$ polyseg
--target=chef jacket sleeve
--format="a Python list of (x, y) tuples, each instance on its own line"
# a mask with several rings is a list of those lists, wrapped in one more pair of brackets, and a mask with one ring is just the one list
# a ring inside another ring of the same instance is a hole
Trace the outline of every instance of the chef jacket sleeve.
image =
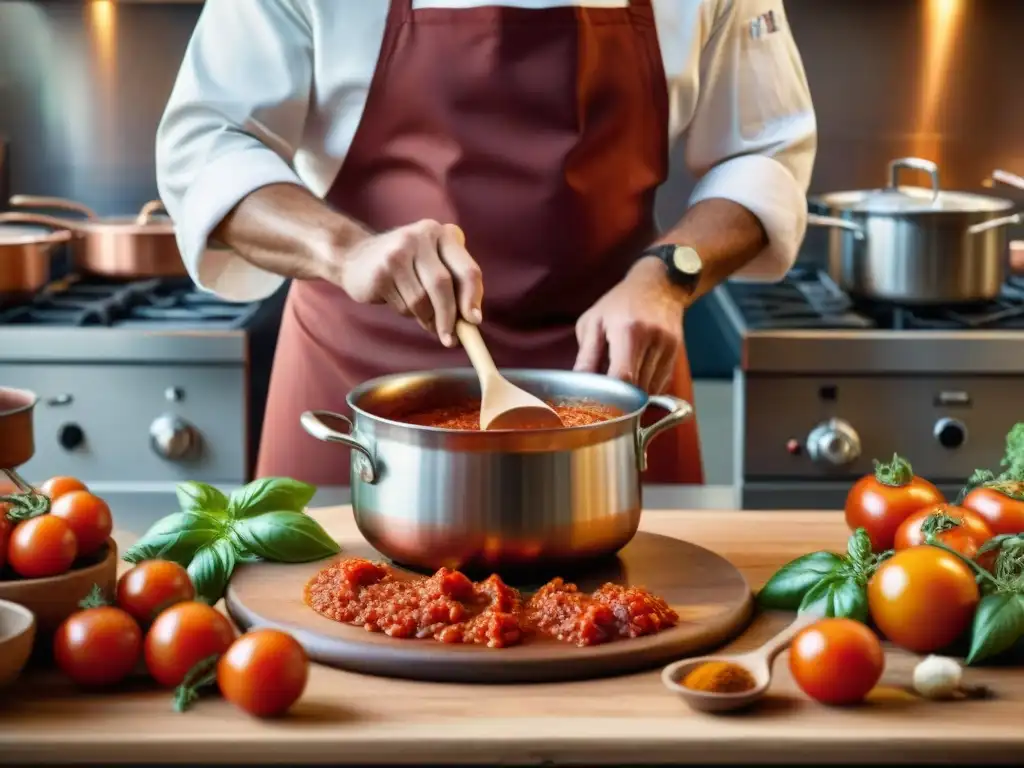
[(303, 0), (207, 0), (190, 42), (157, 134), (156, 147), (157, 178), (160, 195), (175, 225), (180, 252), (193, 280), (202, 288), (234, 301), (251, 301), (268, 297), (284, 282), (281, 277), (255, 267), (231, 251), (207, 243), (213, 230), (242, 199), (259, 188), (276, 183), (302, 184), (292, 165), (306, 119), (312, 79), (312, 37)]
[(787, 23), (782, 0), (722, 0), (707, 7), (718, 7), (717, 17), (710, 19), (711, 31), (700, 57), (700, 90), (696, 110), (686, 133), (686, 165), (699, 179), (690, 201), (691, 205), (707, 198), (725, 198), (744, 206), (759, 218), (768, 236), (767, 248), (733, 277), (768, 281), (781, 279), (793, 264), (807, 227), (806, 195), (816, 151), (816, 122), (803, 64)]

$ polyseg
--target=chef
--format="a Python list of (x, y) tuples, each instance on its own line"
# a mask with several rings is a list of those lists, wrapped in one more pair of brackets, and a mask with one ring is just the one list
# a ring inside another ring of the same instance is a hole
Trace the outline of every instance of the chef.
[[(805, 197), (816, 148), (816, 127), (808, 83), (780, 0), (426, 0), (206, 0), (159, 129), (157, 159), (160, 194), (176, 224), (182, 255), (197, 285), (232, 301), (262, 300), (292, 277), (276, 353), (257, 471), (322, 484), (348, 484), (348, 470), (340, 450), (304, 435), (298, 417), (306, 409), (345, 410), (345, 395), (362, 381), (392, 372), (467, 366), (452, 333), (457, 316), (479, 325), (499, 367), (559, 368), (598, 372), (692, 400), (692, 386), (681, 334), (685, 308), (726, 278), (778, 281), (792, 265), (806, 226)], [(647, 482), (702, 483), (696, 424), (658, 438)], [(660, 233), (654, 219), (654, 193), (668, 175), (670, 148), (684, 142), (686, 166), (699, 180), (683, 217)]]

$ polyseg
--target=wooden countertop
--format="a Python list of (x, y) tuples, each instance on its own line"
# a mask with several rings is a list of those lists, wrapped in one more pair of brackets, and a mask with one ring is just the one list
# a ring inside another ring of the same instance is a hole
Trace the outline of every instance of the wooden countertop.
[[(422, 683), (368, 677), (315, 666), (305, 695), (289, 718), (271, 723), (253, 720), (217, 698), (206, 698), (187, 714), (173, 713), (169, 694), (144, 687), (121, 693), (89, 694), (75, 691), (54, 673), (29, 673), (0, 697), (0, 763), (231, 762), (326, 763), (585, 763), (590, 764), (811, 762), (1018, 762), (1024, 751), (1024, 670), (971, 669), (966, 682), (989, 684), (997, 695), (993, 701), (927, 702), (903, 693), (916, 657), (889, 649), (884, 683), (867, 706), (833, 710), (808, 701), (793, 685), (783, 656), (776, 662), (773, 694), (756, 710), (740, 715), (716, 716), (697, 714), (661, 687), (658, 671), (611, 679), (571, 683), (513, 686), (481, 686)], [(742, 569), (754, 586), (760, 585), (777, 567), (795, 556), (818, 549), (843, 547), (847, 535), (840, 514), (820, 512), (679, 512), (645, 514), (643, 529), (689, 540), (723, 554)], [(783, 626), (789, 617), (764, 615), (732, 647), (753, 647)], [(336, 536), (353, 529), (352, 513), (345, 507), (312, 512)]]

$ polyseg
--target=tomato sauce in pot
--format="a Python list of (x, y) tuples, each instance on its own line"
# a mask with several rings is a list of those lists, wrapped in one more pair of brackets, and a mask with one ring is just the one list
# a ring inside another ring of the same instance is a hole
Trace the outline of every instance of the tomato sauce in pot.
[(516, 645), (535, 634), (582, 647), (653, 634), (678, 624), (679, 617), (664, 600), (640, 587), (626, 587), (607, 583), (590, 595), (558, 577), (550, 581), (525, 600), (519, 591), (505, 584), (496, 574), (476, 583), (460, 572), (442, 568), (430, 577), (400, 578), (389, 565), (351, 557), (324, 568), (305, 585), (305, 602), (314, 610), (327, 618), (397, 638), (433, 640), (444, 643), (478, 644), (498, 649)]
[[(410, 424), (453, 430), (480, 431), (480, 400), (461, 404), (418, 411), (402, 416), (400, 420)], [(614, 407), (595, 402), (582, 402), (569, 404), (547, 401), (559, 417), (565, 427), (574, 427), (585, 426), (602, 422), (621, 416), (622, 412)]]

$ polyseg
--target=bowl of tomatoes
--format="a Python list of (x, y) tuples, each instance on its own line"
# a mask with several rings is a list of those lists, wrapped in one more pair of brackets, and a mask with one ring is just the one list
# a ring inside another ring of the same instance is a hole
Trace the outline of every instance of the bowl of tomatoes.
[(34, 612), (40, 636), (49, 636), (62, 621), (77, 610), (81, 601), (97, 590), (104, 596), (112, 596), (116, 585), (118, 557), (116, 544), (111, 537), (112, 517), (106, 501), (89, 491), (85, 484), (72, 478), (57, 477), (36, 488), (9, 486), (0, 488), (0, 599), (19, 604)]

